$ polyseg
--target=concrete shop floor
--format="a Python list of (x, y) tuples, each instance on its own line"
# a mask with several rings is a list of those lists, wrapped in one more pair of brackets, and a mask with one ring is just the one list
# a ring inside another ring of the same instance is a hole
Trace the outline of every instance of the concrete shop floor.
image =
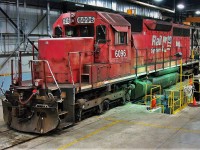
[[(61, 150), (66, 149), (159, 149), (163, 148), (168, 149), (172, 148), (185, 149), (200, 149), (200, 107), (187, 107), (180, 112), (175, 115), (170, 115), (158, 113), (149, 112), (142, 106), (132, 104), (128, 102), (128, 104), (114, 108), (110, 110), (104, 114), (99, 116), (94, 116), (84, 120), (76, 125), (70, 128), (65, 129), (61, 132), (43, 136), (33, 139), (29, 141), (10, 148), (14, 150), (17, 149), (57, 149)], [(3, 122), (1, 119), (1, 126)]]

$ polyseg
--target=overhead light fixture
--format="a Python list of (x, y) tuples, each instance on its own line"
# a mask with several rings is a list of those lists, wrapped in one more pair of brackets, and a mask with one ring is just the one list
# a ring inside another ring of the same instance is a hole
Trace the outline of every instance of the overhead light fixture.
[(154, 8), (157, 9), (164, 11), (170, 12), (171, 13), (175, 13), (175, 11), (170, 9), (165, 8), (154, 5), (148, 3), (142, 2), (138, 0), (130, 0), (131, 2), (141, 5), (148, 7)]
[(83, 6), (85, 5), (81, 4), (76, 3), (75, 6), (81, 7), (85, 7)]
[(195, 12), (197, 15), (200, 15), (200, 11), (199, 10)]
[(179, 9), (184, 9), (185, 8), (184, 4), (178, 4), (177, 7)]
[(160, 2), (164, 0), (162, 0), (153, 0), (156, 2)]

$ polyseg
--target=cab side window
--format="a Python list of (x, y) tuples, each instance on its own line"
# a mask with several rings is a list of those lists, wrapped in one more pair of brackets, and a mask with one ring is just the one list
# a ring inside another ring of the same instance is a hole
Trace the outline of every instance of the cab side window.
[(66, 26), (65, 29), (65, 35), (68, 37), (77, 37), (78, 35), (77, 36), (77, 31), (76, 26)]
[(127, 44), (127, 32), (115, 32), (115, 42), (116, 46), (118, 44)]
[(55, 28), (55, 36), (58, 37), (62, 37), (62, 28), (58, 26), (58, 27)]
[(84, 26), (80, 26), (80, 36), (83, 37), (93, 37), (94, 35), (94, 26), (92, 25), (82, 25)]
[(98, 25), (97, 27), (96, 25), (96, 41), (99, 43), (106, 43), (106, 26), (102, 25)]

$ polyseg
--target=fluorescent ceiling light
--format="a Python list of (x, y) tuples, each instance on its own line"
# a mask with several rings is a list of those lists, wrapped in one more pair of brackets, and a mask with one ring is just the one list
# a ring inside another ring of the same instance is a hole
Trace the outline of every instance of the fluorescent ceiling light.
[(184, 9), (186, 7), (182, 4), (178, 4), (177, 7), (179, 9)]
[(200, 11), (199, 10), (195, 12), (197, 15), (200, 15)]
[(175, 11), (173, 10), (168, 9), (161, 7), (153, 5), (143, 2), (136, 0), (131, 0), (131, 2), (141, 5), (148, 7), (149, 7), (161, 10), (166, 11), (171, 13), (175, 13)]
[(153, 0), (156, 2), (160, 2), (164, 0), (162, 0)]
[(83, 6), (85, 5), (81, 4), (76, 3), (75, 6), (81, 7), (85, 7)]

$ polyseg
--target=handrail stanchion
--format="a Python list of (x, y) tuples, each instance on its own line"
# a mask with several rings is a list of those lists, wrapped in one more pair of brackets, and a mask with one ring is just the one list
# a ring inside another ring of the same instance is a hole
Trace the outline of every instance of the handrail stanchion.
[(146, 74), (147, 72), (147, 65), (148, 61), (147, 63), (148, 53), (147, 48), (145, 49), (146, 51)]
[(46, 75), (45, 66), (45, 62), (43, 61), (42, 65), (43, 63), (43, 73), (44, 77), (45, 89), (47, 88)]
[(136, 49), (136, 70), (135, 74), (136, 72), (136, 76), (137, 78), (138, 70), (137, 72), (138, 66), (138, 49)]
[(188, 51), (186, 49), (186, 65), (188, 62)]
[(21, 55), (21, 51), (19, 51), (19, 55), (18, 66), (18, 79), (19, 81), (18, 82), (20, 87), (22, 84), (22, 64)]
[(32, 50), (32, 55), (34, 61), (34, 43), (33, 41)]
[[(44, 65), (46, 63), (48, 68), (55, 83), (60, 92), (61, 95), (61, 92), (60, 87), (59, 87), (54, 75), (52, 71), (48, 61), (46, 60), (32, 60), (32, 62), (43, 62)], [(46, 79), (45, 77), (44, 79)], [(44, 69), (44, 71), (45, 71), (45, 70)], [(46, 73), (45, 72), (45, 74), (46, 74)]]
[(81, 59), (81, 52), (79, 52), (79, 91), (81, 91), (81, 81), (82, 83), (81, 76), (82, 73), (81, 68), (82, 64)]
[(172, 50), (172, 46), (170, 49), (170, 68), (171, 66), (172, 56), (171, 52)]
[[(176, 65), (177, 67), (177, 62), (178, 58), (176, 56)], [(177, 46), (176, 48), (176, 54), (177, 52)]]
[(13, 66), (13, 58), (11, 61), (11, 84), (13, 84), (13, 73), (14, 75)]
[(30, 61), (31, 71), (32, 84), (33, 86), (34, 82), (34, 68), (33, 63), (34, 62)]
[[(82, 69), (81, 71), (82, 67), (81, 69), (82, 65), (82, 61), (81, 63), (82, 58), (81, 60), (82, 53), (86, 53), (91, 52), (92, 54), (95, 52), (87, 51), (83, 52), (77, 51), (79, 52), (69, 52), (68, 55), (68, 63), (69, 67), (72, 80), (72, 83), (74, 87), (75, 85), (73, 77), (73, 73), (70, 62), (70, 54), (78, 54), (79, 58), (79, 91), (81, 91), (82, 81), (81, 74), (82, 76)], [(93, 82), (91, 83), (92, 85), (93, 88)], [(92, 66), (91, 67), (92, 69)], [(91, 71), (92, 73), (92, 70)], [(92, 77), (92, 74), (91, 75)]]
[(163, 70), (165, 68), (164, 63), (165, 65), (164, 55), (165, 57), (164, 52), (164, 47), (162, 51), (163, 51)]
[(156, 57), (157, 51), (157, 47), (155, 47), (155, 52), (154, 53), (155, 55), (154, 60), (155, 58), (154, 63), (154, 69), (156, 72), (156, 63), (157, 55)]

